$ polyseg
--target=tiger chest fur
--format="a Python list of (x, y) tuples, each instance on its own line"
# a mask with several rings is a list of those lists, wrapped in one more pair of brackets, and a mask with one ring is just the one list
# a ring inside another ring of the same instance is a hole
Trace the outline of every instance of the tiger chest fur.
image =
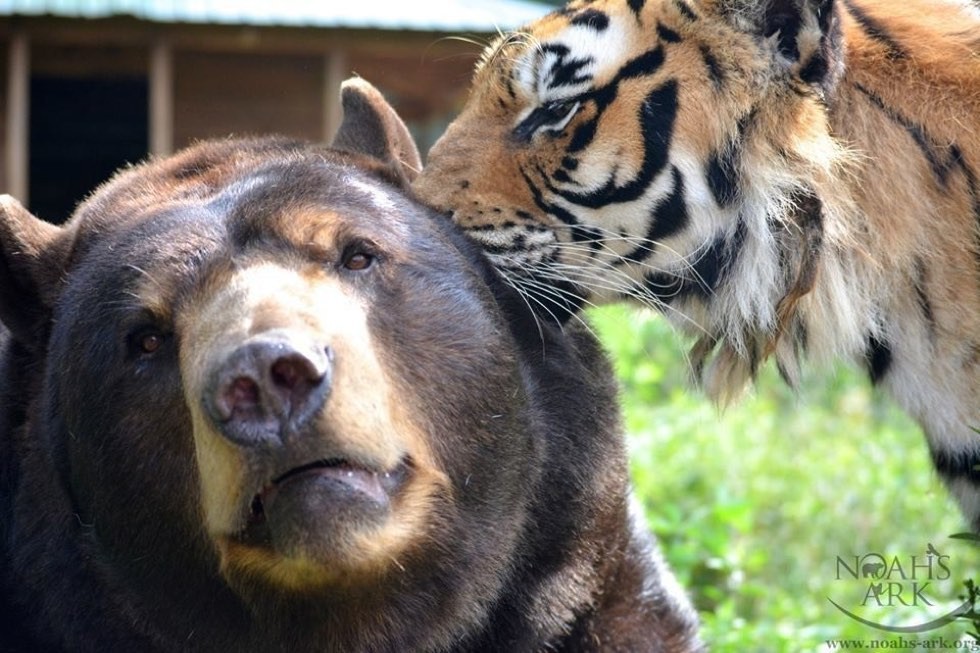
[(691, 357), (698, 377), (710, 395), (723, 402), (735, 396), (770, 356), (790, 384), (797, 380), (801, 360), (857, 359), (923, 425), (935, 465), (976, 529), (980, 527), (980, 264), (980, 11), (968, 2), (941, 0), (600, 0), (573, 3), (490, 45), (478, 67), (467, 105), (434, 148), (414, 188), (422, 199), (453, 215), (543, 318), (565, 320), (585, 306), (625, 300), (654, 307), (698, 338)]

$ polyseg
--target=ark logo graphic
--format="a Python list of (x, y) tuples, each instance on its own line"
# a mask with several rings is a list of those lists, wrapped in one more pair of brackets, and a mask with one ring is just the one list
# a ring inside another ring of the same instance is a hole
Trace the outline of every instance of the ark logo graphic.
[(941, 584), (952, 579), (950, 557), (940, 551), (930, 542), (923, 553), (903, 556), (868, 553), (862, 555), (836, 556), (836, 579), (841, 584), (841, 596), (847, 593), (849, 609), (828, 596), (829, 601), (840, 611), (855, 621), (879, 630), (895, 633), (922, 633), (939, 628), (970, 612), (973, 606), (972, 601), (966, 601), (949, 612), (925, 622), (902, 626), (894, 626), (877, 622), (860, 616), (860, 612), (873, 611), (881, 615), (881, 609), (901, 610), (903, 615), (911, 615), (933, 612), (932, 608), (938, 603), (934, 593)]

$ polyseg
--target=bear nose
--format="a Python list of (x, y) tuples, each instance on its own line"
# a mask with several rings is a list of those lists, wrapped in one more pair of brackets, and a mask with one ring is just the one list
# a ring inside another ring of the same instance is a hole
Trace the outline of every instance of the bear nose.
[(289, 434), (299, 430), (323, 407), (331, 386), (333, 354), (331, 347), (313, 345), (287, 333), (271, 333), (252, 338), (237, 348), (217, 363), (210, 375), (204, 398), (205, 409), (225, 437), (237, 444), (247, 446), (273, 445), (280, 442)]

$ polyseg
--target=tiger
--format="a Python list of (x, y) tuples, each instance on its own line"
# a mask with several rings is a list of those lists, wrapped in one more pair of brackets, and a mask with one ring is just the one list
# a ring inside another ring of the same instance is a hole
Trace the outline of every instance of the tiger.
[(483, 52), (462, 109), (430, 151), (413, 189), (420, 199), (455, 218), (542, 319), (564, 322), (590, 306), (624, 301), (654, 307), (694, 342), (690, 357), (693, 374), (708, 396), (722, 404), (736, 399), (770, 359), (788, 384), (797, 385), (803, 364), (843, 360), (858, 364), (922, 426), (933, 464), (974, 531), (980, 531), (980, 158), (980, 8), (964, 0), (577, 0), (516, 31), (501, 35)]

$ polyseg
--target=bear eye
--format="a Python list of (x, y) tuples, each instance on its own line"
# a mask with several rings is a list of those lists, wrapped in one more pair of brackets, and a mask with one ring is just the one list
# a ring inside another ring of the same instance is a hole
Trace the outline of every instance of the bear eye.
[(148, 354), (153, 354), (161, 348), (163, 344), (163, 337), (158, 334), (147, 334), (142, 337), (140, 341), (140, 348), (143, 353)]
[(156, 327), (145, 327), (147, 328), (137, 329), (130, 334), (129, 341), (130, 351), (137, 356), (151, 356), (159, 352), (165, 345), (168, 339), (168, 335)]
[(348, 248), (342, 257), (341, 264), (344, 269), (351, 271), (363, 271), (369, 269), (376, 262), (376, 256), (362, 248)]

